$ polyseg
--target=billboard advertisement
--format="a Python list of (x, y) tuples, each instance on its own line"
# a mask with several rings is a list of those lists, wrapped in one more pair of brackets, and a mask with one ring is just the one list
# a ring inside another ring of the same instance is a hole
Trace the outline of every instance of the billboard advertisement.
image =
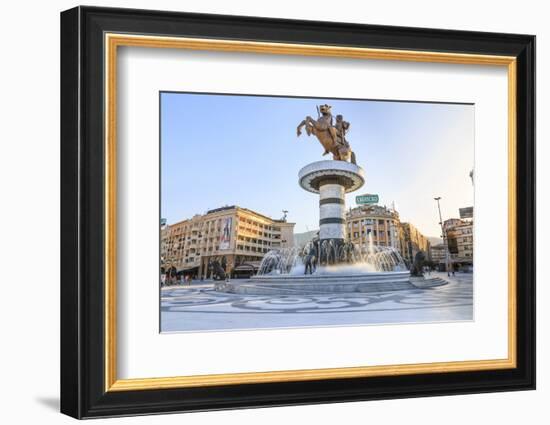
[(230, 248), (231, 235), (232, 225), (232, 217), (227, 217), (223, 219), (222, 220), (222, 232), (220, 238), (219, 250), (229, 250)]
[(459, 208), (459, 212), (461, 220), (462, 219), (469, 218), (473, 218), (473, 207), (467, 207), (463, 208)]

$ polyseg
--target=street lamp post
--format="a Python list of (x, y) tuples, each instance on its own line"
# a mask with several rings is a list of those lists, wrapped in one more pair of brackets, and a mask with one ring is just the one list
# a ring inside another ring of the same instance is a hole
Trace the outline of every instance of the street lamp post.
[(440, 204), (441, 197), (435, 197), (434, 199), (437, 203), (438, 207), (439, 217), (443, 241), (445, 249), (446, 267), (448, 275), (449, 277), (450, 275), (449, 267), (450, 263), (448, 243), (448, 242), (445, 230), (443, 224), (441, 211)]

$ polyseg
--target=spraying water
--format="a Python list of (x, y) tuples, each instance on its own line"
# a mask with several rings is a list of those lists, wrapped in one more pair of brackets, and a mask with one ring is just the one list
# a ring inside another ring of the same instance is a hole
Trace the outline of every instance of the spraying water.
[(263, 258), (258, 271), (257, 275), (293, 275), (304, 274), (305, 264), (308, 260), (313, 262), (316, 275), (335, 274), (341, 273), (348, 274), (359, 274), (373, 272), (383, 272), (406, 271), (407, 267), (400, 253), (393, 247), (380, 246), (374, 245), (372, 234), (368, 233), (368, 245), (362, 249), (357, 245), (349, 241), (343, 241), (335, 239), (316, 240), (308, 242), (302, 250), (295, 248), (278, 249), (269, 251)]

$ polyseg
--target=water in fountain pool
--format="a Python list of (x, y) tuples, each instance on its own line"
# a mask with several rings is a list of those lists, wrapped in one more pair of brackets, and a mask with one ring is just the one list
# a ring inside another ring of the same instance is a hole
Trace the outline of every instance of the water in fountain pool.
[(293, 248), (278, 249), (269, 251), (263, 258), (258, 272), (258, 276), (275, 275), (303, 275), (309, 257), (317, 266), (314, 274), (319, 275), (350, 274), (360, 274), (376, 272), (383, 272), (406, 271), (407, 267), (399, 252), (394, 247), (378, 246), (373, 244), (372, 236), (369, 234), (368, 244), (363, 248), (349, 241), (334, 240), (310, 241), (303, 249)]

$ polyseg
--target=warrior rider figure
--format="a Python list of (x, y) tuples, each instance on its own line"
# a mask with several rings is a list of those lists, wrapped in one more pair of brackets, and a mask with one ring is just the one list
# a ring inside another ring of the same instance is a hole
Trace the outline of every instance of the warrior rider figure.
[(350, 146), (345, 136), (350, 127), (350, 123), (346, 121), (343, 120), (343, 116), (339, 114), (339, 115), (336, 116), (336, 122), (335, 127), (337, 131), (338, 138), (338, 142), (342, 147), (349, 148)]

